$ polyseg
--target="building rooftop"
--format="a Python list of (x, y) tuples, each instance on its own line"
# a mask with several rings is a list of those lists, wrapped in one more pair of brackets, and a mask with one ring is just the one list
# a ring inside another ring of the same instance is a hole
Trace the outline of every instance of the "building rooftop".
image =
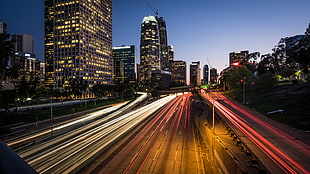
[(145, 18), (144, 16), (142, 23), (156, 22), (157, 22), (156, 18), (153, 16), (146, 16)]

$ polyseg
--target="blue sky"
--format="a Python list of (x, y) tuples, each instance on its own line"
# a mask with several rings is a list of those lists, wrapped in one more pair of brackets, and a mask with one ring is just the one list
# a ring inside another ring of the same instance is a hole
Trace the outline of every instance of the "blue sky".
[[(310, 0), (220, 0), (216, 1), (212, 0), (194, 0), (190, 1), (180, 0), (113, 0), (113, 46), (128, 45), (135, 45), (137, 49), (136, 58), (137, 64), (139, 61), (140, 25), (144, 16), (153, 15), (152, 11), (146, 3), (150, 3), (154, 10), (158, 9), (160, 16), (164, 17), (167, 25), (168, 39), (168, 43), (174, 46), (176, 60), (185, 60), (188, 65), (193, 61), (200, 61), (202, 66), (209, 63), (219, 71), (228, 66), (228, 59), (229, 52), (247, 50), (251, 52), (259, 51), (262, 54), (270, 53), (272, 49), (278, 42), (283, 37), (291, 36), (304, 33), (310, 21), (310, 15), (309, 10), (310, 4)], [(35, 52), (40, 59), (44, 60), (44, 0), (12, 0), (8, 1), (2, 0), (0, 8), (0, 19), (7, 24), (9, 33), (14, 34), (26, 33), (32, 35), (35, 39)]]

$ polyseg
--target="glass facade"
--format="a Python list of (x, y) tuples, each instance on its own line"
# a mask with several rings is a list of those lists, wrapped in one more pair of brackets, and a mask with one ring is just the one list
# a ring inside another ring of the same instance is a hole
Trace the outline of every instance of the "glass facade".
[(121, 83), (134, 83), (136, 82), (135, 73), (135, 46), (131, 45), (129, 46), (127, 46), (113, 47), (113, 79), (114, 83), (118, 84)]
[(145, 86), (149, 86), (149, 84), (151, 80), (152, 75), (152, 71), (160, 70), (160, 48), (159, 37), (158, 26), (156, 18), (153, 16), (148, 16), (143, 19), (141, 26), (140, 52), (140, 62), (141, 66), (140, 73), (140, 77), (141, 83), (145, 85)]
[(201, 74), (200, 61), (196, 62), (192, 62), (192, 64), (190, 66), (190, 85), (195, 86), (200, 86), (201, 84)]
[(45, 51), (46, 73), (46, 87), (50, 89), (62, 89), (68, 85), (68, 80), (72, 78), (81, 78), (87, 81), (90, 89), (94, 84), (110, 84), (112, 81), (112, 0), (95, 0), (91, 1), (77, 0), (45, 0)]
[(171, 61), (172, 69), (171, 67), (172, 77), (172, 85), (175, 86), (186, 86), (186, 62), (184, 61)]

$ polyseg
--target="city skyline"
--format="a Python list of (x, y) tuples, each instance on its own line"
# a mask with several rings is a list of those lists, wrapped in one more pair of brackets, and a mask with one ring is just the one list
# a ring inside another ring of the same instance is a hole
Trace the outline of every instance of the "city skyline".
[[(190, 3), (186, 1), (152, 1), (136, 0), (134, 1), (113, 1), (113, 46), (124, 45), (135, 45), (138, 50), (140, 39), (140, 25), (144, 17), (150, 15), (155, 15), (148, 3), (151, 5), (154, 10), (159, 12), (159, 17), (164, 17), (167, 25), (168, 44), (174, 46), (176, 60), (182, 60), (186, 61), (188, 65), (193, 61), (200, 61), (202, 66), (208, 64), (210, 68), (215, 67), (220, 71), (229, 65), (229, 53), (247, 50), (254, 52), (258, 51), (262, 54), (270, 53), (281, 38), (300, 34), (304, 33), (310, 21), (308, 13), (308, 9), (310, 2), (306, 0), (302, 0), (297, 3), (287, 0), (282, 1), (278, 0), (270, 1), (251, 2), (243, 1), (207, 2), (200, 0)], [(10, 34), (20, 34), (25, 33), (34, 36), (34, 52), (40, 60), (44, 61), (44, 1), (37, 0), (29, 2), (25, 1), (18, 2), (15, 0), (3, 2), (0, 8), (0, 20), (6, 23)], [(138, 53), (135, 61), (139, 64), (140, 58)]]

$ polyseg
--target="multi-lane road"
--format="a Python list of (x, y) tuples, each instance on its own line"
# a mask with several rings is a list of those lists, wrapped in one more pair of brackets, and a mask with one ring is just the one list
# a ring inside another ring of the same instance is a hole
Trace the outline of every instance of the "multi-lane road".
[[(89, 113), (76, 119), (60, 123), (49, 129), (6, 142), (10, 146), (34, 169), (39, 173), (167, 173), (210, 173), (208, 165), (202, 156), (202, 145), (197, 140), (192, 121), (190, 104), (192, 93), (166, 96), (141, 107), (134, 107), (148, 96), (143, 92), (140, 97), (129, 103), (118, 104), (95, 112)], [(251, 152), (257, 157), (270, 173), (309, 173), (310, 148), (307, 144), (303, 143), (285, 131), (271, 124), (263, 118), (227, 98), (219, 92), (206, 93), (205, 91), (200, 91), (200, 95), (205, 99), (210, 106), (214, 106), (216, 112), (234, 131)]]
[[(118, 110), (100, 119), (98, 119), (88, 124), (81, 127), (76, 127), (76, 129), (61, 134), (49, 140), (40, 141), (35, 145), (30, 147), (25, 150), (19, 151), (19, 155), (32, 167), (39, 173), (62, 173), (75, 172), (81, 169), (85, 165), (89, 163), (97, 154), (99, 154), (108, 148), (112, 144), (120, 139), (130, 131), (135, 128), (135, 126), (140, 124), (155, 112), (175, 98), (177, 96), (168, 96), (126, 114), (121, 113), (124, 108)], [(66, 130), (67, 127), (77, 124), (79, 122), (71, 122), (54, 128), (54, 131), (58, 130)], [(88, 116), (92, 116), (96, 113), (94, 113)], [(30, 139), (34, 137), (26, 137)], [(85, 119), (89, 119), (87, 116)]]
[(277, 127), (269, 122), (264, 117), (260, 117), (258, 113), (253, 112), (228, 98), (219, 92), (210, 92), (208, 95), (205, 91), (201, 91), (201, 95), (208, 101), (210, 105), (214, 105), (218, 113), (237, 133), (239, 137), (254, 154), (255, 154), (268, 170), (270, 173), (309, 173), (310, 169), (310, 147), (284, 130)]
[(176, 98), (158, 113), (134, 136), (113, 155), (101, 163), (92, 173), (172, 173), (205, 173), (205, 169), (201, 159), (198, 147), (193, 130), (190, 118), (190, 98), (191, 94), (185, 94)]

